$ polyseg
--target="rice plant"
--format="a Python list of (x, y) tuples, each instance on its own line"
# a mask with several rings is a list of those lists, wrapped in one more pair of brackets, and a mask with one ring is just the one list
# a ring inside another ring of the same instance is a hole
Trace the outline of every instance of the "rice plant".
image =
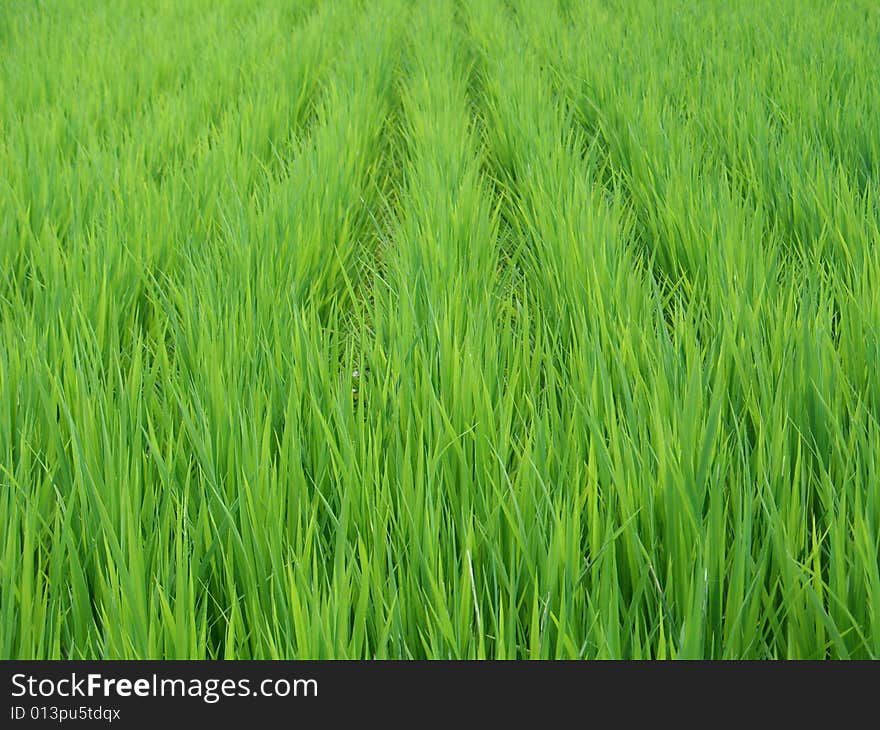
[(93, 0), (0, 1), (0, 658), (352, 658), (455, 659), (880, 658), (880, 55), (880, 8), (868, 0), (722, 2), (579, 0)]

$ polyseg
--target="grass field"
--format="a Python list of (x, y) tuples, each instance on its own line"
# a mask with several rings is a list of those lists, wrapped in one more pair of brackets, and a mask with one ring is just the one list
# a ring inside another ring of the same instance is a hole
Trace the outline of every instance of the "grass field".
[(880, 658), (880, 6), (871, 0), (806, 1), (440, 0), (0, 0), (0, 658)]

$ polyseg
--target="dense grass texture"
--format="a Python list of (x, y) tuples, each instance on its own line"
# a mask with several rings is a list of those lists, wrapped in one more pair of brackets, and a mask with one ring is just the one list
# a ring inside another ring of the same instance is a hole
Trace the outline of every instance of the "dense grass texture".
[(640, 1), (586, 0), (0, 0), (0, 658), (880, 658), (880, 6), (871, 0)]

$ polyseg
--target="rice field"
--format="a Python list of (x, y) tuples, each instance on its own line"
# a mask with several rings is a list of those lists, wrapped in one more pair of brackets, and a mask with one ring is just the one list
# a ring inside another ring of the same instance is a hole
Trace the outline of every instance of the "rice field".
[(870, 0), (639, 1), (587, 0), (0, 0), (0, 658), (541, 658), (880, 658), (880, 6)]

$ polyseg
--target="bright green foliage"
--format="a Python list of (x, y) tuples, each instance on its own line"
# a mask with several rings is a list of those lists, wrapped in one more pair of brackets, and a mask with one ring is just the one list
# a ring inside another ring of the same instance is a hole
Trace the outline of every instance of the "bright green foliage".
[(880, 7), (870, 0), (725, 2), (578, 0), (94, 0), (0, 0), (0, 658), (880, 658)]

